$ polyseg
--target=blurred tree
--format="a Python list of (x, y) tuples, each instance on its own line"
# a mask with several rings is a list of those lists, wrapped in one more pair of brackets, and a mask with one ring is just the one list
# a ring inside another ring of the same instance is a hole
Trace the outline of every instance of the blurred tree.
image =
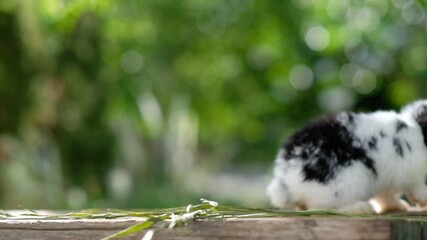
[(64, 39), (62, 52), (58, 56), (57, 72), (56, 74), (64, 86), (65, 90), (59, 106), (58, 113), (60, 121), (56, 134), (61, 151), (64, 176), (68, 187), (84, 187), (91, 199), (104, 198), (108, 195), (105, 177), (113, 166), (114, 146), (115, 146), (113, 133), (107, 125), (105, 114), (107, 93), (102, 80), (98, 76), (101, 63), (101, 52), (102, 22), (94, 13), (86, 12), (79, 18), (73, 31)]
[(16, 133), (20, 119), (23, 112), (28, 104), (28, 92), (29, 80), (25, 76), (25, 71), (22, 63), (23, 59), (22, 46), (19, 40), (19, 29), (16, 16), (13, 12), (0, 12), (0, 31), (3, 37), (0, 38), (0, 103), (0, 131)]
[[(270, 164), (281, 141), (308, 119), (322, 113), (351, 109), (370, 110), (381, 108), (397, 108), (417, 98), (425, 97), (427, 65), (425, 33), (427, 22), (425, 1), (345, 0), (293, 0), (289, 2), (269, 0), (188, 0), (179, 2), (166, 0), (128, 1), (62, 1), (50, 0), (19, 2), (0, 0), (0, 164), (4, 166), (0, 181), (3, 191), (0, 201), (7, 208), (20, 201), (30, 207), (68, 206), (73, 207), (109, 204), (128, 206), (156, 206), (177, 204), (187, 198), (185, 194), (205, 191), (202, 181), (207, 172), (234, 166), (238, 169)], [(35, 197), (25, 199), (25, 193), (29, 191)]]

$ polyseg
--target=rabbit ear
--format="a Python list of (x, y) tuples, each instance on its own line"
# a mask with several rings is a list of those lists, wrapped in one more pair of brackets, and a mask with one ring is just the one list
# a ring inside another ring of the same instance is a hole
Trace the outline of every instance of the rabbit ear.
[(401, 112), (402, 115), (407, 116), (414, 120), (418, 123), (421, 128), (424, 140), (425, 145), (427, 146), (427, 100), (419, 100), (404, 107)]
[(415, 119), (416, 121), (420, 126), (422, 130), (424, 141), (424, 142), (427, 147), (427, 105), (424, 105), (417, 113), (417, 115)]
[(418, 100), (403, 107), (400, 114), (408, 116), (414, 119), (416, 119), (422, 115), (426, 115), (427, 113), (427, 100)]

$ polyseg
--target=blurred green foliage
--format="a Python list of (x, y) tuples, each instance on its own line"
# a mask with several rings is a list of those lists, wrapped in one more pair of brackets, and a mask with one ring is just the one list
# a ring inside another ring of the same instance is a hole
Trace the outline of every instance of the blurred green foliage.
[(0, 208), (13, 208), (21, 204), (31, 208), (77, 208), (87, 206), (146, 207), (172, 205), (188, 200), (195, 191), (201, 173), (195, 169), (216, 172), (230, 165), (242, 168), (261, 163), (265, 173), (283, 139), (309, 118), (323, 113), (351, 109), (367, 111), (382, 108), (396, 108), (415, 99), (426, 97), (427, 81), (426, 2), (421, 0), (301, 0), (285, 1), (263, 0), (190, 0), (181, 1), (155, 0), (136, 1), (92, 0), (61, 1), (57, 0), (0, 1)]

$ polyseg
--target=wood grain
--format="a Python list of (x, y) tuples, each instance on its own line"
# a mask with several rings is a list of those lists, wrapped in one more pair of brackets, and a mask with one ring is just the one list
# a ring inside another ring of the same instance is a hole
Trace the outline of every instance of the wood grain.
[[(313, 240), (318, 239), (341, 239), (354, 240), (365, 239), (380, 240), (391, 239), (398, 235), (393, 230), (393, 222), (388, 220), (374, 219), (367, 219), (332, 217), (312, 217), (308, 218), (275, 218), (220, 220), (210, 221), (191, 222), (185, 227), (181, 227), (170, 230), (168, 229), (156, 233), (153, 239), (179, 240), (184, 239), (198, 240), (213, 239), (286, 239), (290, 240), (303, 239)], [(99, 239), (119, 231), (138, 222), (134, 219), (124, 220), (72, 220), (68, 221), (60, 220), (6, 220), (0, 221), (0, 239), (74, 239), (78, 240), (91, 239)], [(145, 232), (143, 232), (119, 239), (141, 239)]]

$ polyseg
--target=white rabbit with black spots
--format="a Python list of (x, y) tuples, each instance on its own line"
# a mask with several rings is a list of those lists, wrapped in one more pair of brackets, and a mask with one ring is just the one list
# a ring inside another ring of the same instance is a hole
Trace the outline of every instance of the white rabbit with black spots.
[(380, 111), (368, 113), (343, 112), (320, 118), (310, 123), (290, 137), (280, 150), (275, 161), (274, 176), (268, 187), (267, 192), (273, 205), (282, 208), (316, 209), (325, 208), (354, 213), (366, 213), (394, 211), (405, 211), (406, 207), (398, 197), (403, 193), (415, 203), (422, 205), (427, 205), (427, 187), (425, 183), (425, 177), (427, 173), (427, 99), (413, 103), (403, 108), (401, 112), (389, 111)]

